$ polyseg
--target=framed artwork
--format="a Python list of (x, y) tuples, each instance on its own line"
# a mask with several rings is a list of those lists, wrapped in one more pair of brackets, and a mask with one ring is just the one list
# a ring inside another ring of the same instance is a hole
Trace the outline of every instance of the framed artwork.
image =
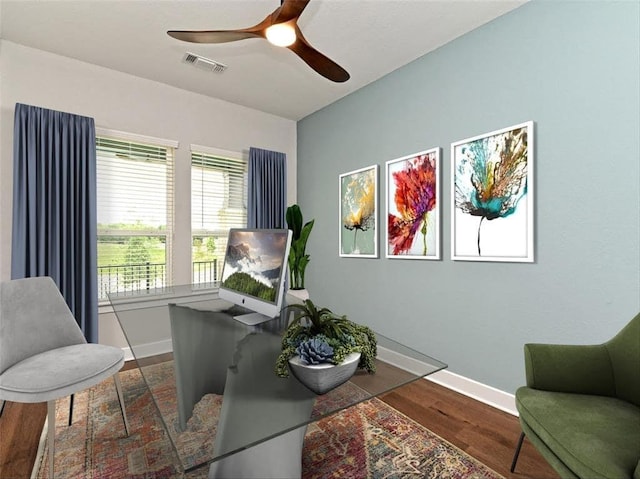
[(339, 211), (340, 215), (339, 248), (339, 255), (343, 257), (378, 258), (378, 228), (377, 224), (378, 194), (377, 178), (378, 174), (378, 164), (339, 175)]
[(386, 257), (390, 258), (440, 260), (440, 148), (431, 149), (386, 162)]
[(451, 144), (451, 256), (452, 260), (519, 262), (534, 262), (534, 205), (533, 194), (534, 122), (530, 121)]

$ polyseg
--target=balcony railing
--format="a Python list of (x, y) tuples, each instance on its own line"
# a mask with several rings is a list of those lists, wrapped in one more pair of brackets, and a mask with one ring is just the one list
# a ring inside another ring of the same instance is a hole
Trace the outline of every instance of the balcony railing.
[[(166, 287), (166, 263), (143, 263), (141, 264), (117, 265), (110, 265), (98, 267), (98, 297), (100, 301), (107, 300), (110, 293), (115, 292), (134, 292), (158, 288)], [(193, 283), (217, 282), (218, 278), (217, 258), (213, 260), (193, 262)]]
[(210, 261), (200, 261), (192, 263), (193, 279), (194, 284), (206, 283), (210, 283), (218, 281), (218, 276), (217, 259)]

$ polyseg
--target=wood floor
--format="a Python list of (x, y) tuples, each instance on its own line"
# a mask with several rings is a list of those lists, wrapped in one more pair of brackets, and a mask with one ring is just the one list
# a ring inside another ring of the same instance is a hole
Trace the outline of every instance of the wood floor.
[(485, 404), (426, 380), (418, 380), (381, 397), (384, 401), (444, 439), (453, 444), (508, 479), (558, 479), (559, 475), (555, 472), (529, 442), (525, 439), (514, 474), (509, 471), (521, 429), (517, 418)]
[[(518, 421), (515, 417), (426, 380), (420, 380), (385, 395), (382, 399), (395, 408), (504, 476), (510, 479), (555, 479), (559, 477), (525, 439), (515, 473), (509, 472), (513, 454), (520, 432)], [(46, 413), (46, 404), (19, 404), (7, 402), (0, 418), (0, 479), (29, 479), (34, 462)]]

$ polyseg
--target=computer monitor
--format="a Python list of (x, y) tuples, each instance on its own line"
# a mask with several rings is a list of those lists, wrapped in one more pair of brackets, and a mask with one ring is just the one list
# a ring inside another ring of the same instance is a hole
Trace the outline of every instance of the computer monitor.
[(246, 324), (253, 325), (267, 321), (279, 315), (283, 301), (287, 271), (287, 262), (293, 233), (287, 229), (243, 229), (233, 228), (229, 233), (219, 292), (219, 297), (253, 311), (252, 313), (234, 316), (234, 318)]

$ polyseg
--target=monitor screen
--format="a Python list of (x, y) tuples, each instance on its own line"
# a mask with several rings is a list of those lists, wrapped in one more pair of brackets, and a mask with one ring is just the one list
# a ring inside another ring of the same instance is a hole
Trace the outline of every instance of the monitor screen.
[(287, 270), (287, 262), (291, 241), (291, 231), (287, 229), (231, 229), (229, 233), (219, 292), (220, 297), (255, 312), (247, 317), (241, 316), (235, 318), (247, 324), (257, 324), (275, 317), (280, 313), (284, 293)]

